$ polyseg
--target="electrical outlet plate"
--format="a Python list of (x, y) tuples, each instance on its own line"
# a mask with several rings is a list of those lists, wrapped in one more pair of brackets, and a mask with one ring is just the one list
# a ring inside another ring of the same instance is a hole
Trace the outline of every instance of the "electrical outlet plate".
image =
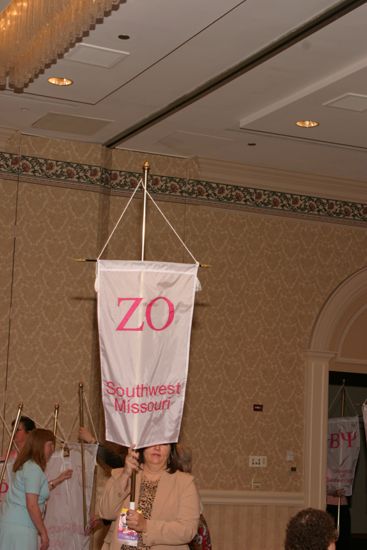
[(267, 457), (265, 456), (260, 456), (250, 455), (249, 458), (249, 467), (257, 467), (262, 468), (267, 467)]

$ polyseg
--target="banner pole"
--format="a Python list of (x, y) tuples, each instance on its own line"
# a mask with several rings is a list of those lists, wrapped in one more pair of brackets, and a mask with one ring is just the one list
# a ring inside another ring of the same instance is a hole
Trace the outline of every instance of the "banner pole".
[(130, 501), (130, 505), (134, 505), (134, 508), (132, 509), (135, 509), (135, 502), (136, 484), (136, 472), (135, 469), (132, 473), (131, 478), (131, 484)]
[(20, 420), (21, 414), (23, 407), (23, 403), (21, 402), (18, 406), (18, 410), (16, 418), (14, 424), (9, 444), (3, 464), (0, 476), (0, 487), (1, 487), (5, 473), (6, 468), (10, 453), (14, 440), (15, 435), (17, 431)]
[[(146, 215), (147, 193), (148, 174), (149, 172), (150, 166), (148, 161), (145, 161), (143, 165), (144, 176), (143, 189), (144, 187), (143, 208), (142, 236), (141, 255), (141, 261), (144, 261), (145, 255), (145, 246), (146, 224)], [(133, 471), (131, 477), (130, 505), (131, 509), (135, 509), (135, 504), (136, 482), (136, 473), (137, 472)]]
[[(343, 417), (345, 413), (345, 384), (346, 380), (344, 378), (342, 382), (341, 404), (341, 416)], [(337, 520), (337, 532), (340, 533), (340, 523), (341, 503), (341, 496), (339, 493), (338, 499)]]
[(341, 403), (341, 416), (344, 416), (345, 412), (345, 382), (346, 382), (344, 378), (343, 381), (342, 386)]
[[(84, 530), (86, 529), (87, 523), (86, 495), (86, 484), (84, 448), (84, 444), (83, 440), (80, 441), (81, 449), (81, 453), (82, 487), (83, 509), (83, 516)], [(84, 388), (83, 383), (79, 383), (79, 421), (80, 427), (84, 426), (84, 402), (83, 404), (84, 398)]]
[(56, 437), (58, 426), (59, 405), (60, 404), (55, 404), (54, 409), (54, 415), (53, 432), (54, 436)]
[(150, 167), (149, 162), (145, 161), (143, 165), (144, 177), (144, 181), (143, 185), (144, 189), (143, 204), (143, 211), (142, 234), (142, 238), (141, 257), (141, 261), (144, 261), (145, 253), (145, 245), (146, 223), (146, 214), (147, 194), (147, 190), (148, 174)]

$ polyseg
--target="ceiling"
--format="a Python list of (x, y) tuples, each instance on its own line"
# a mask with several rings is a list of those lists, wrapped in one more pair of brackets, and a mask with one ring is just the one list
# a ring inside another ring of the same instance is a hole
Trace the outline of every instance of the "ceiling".
[[(45, 137), (86, 141), (113, 147), (185, 157), (197, 156), (202, 158), (354, 180), (367, 202), (367, 102), (367, 1), (300, 0), (125, 0), (78, 44), (36, 79), (20, 94), (7, 89), (0, 92), (0, 128)], [(71, 87), (55, 87), (46, 82), (50, 76), (69, 77), (75, 82)], [(298, 128), (295, 123), (299, 119), (316, 120), (321, 124), (315, 128)]]

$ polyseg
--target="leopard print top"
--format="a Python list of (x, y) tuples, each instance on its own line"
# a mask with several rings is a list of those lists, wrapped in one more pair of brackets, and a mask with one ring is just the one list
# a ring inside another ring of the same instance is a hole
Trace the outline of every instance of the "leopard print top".
[[(139, 497), (138, 508), (142, 513), (145, 519), (150, 519), (152, 511), (152, 509), (158, 486), (159, 480), (155, 481), (149, 481), (143, 477), (141, 484)], [(151, 548), (144, 545), (142, 540), (142, 536), (139, 532), (139, 536), (137, 550), (148, 550)], [(131, 547), (126, 545), (122, 545), (120, 550), (131, 550)]]

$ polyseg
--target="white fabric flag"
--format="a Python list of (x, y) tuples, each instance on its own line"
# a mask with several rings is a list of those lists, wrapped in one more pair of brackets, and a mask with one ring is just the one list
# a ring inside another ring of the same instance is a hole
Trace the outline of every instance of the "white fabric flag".
[(338, 418), (330, 418), (328, 421), (328, 452), (327, 475), (327, 494), (342, 494), (346, 496), (351, 496), (352, 492), (355, 470), (359, 455), (360, 448), (359, 417), (340, 417)]
[(96, 287), (98, 295), (98, 315), (102, 381), (102, 394), (106, 423), (106, 439), (128, 446), (133, 445), (137, 448), (163, 443), (178, 441), (184, 403), (188, 366), (190, 339), (198, 265), (136, 261), (119, 261), (99, 260)]
[[(71, 478), (58, 485), (55, 489), (51, 491), (46, 510), (45, 521), (50, 541), (49, 550), (80, 550), (89, 549), (90, 543), (90, 538), (84, 534), (83, 495), (81, 456), (81, 445), (77, 443), (69, 443), (70, 457), (64, 457), (62, 450), (55, 452), (48, 463), (45, 474), (49, 480), (55, 479), (61, 472), (70, 468), (74, 470)], [(84, 445), (85, 482), (86, 480), (85, 490), (88, 521), (93, 488), (94, 474), (98, 445)]]

